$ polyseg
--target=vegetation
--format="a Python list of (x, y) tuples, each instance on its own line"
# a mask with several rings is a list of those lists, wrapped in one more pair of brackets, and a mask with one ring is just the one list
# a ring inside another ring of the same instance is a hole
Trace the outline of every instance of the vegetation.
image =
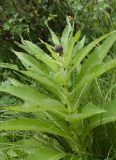
[[(91, 145), (90, 131), (96, 127), (116, 120), (116, 110), (115, 112), (116, 99), (102, 106), (98, 107), (91, 102), (87, 102), (83, 107), (82, 104), (83, 97), (91, 84), (92, 80), (116, 66), (116, 59), (114, 59), (104, 62), (103, 61), (106, 55), (116, 39), (116, 32), (114, 31), (99, 38), (84, 47), (85, 36), (81, 41), (78, 41), (81, 34), (79, 30), (73, 37), (73, 29), (68, 18), (67, 19), (67, 25), (63, 32), (60, 41), (53, 31), (48, 27), (51, 34), (54, 45), (58, 45), (60, 49), (55, 52), (54, 48), (55, 47), (41, 40), (51, 54), (51, 56), (31, 42), (21, 38), (22, 44), (15, 42), (18, 46), (28, 53), (13, 51), (24, 66), (20, 70), (17, 65), (6, 63), (0, 63), (0, 66), (6, 68), (13, 70), (18, 74), (18, 79), (21, 77), (20, 81), (13, 78), (8, 78), (8, 80), (3, 82), (0, 87), (0, 91), (8, 93), (21, 99), (18, 105), (14, 106), (7, 106), (2, 108), (6, 111), (12, 111), (24, 113), (32, 113), (29, 118), (28, 114), (21, 117), (14, 118), (1, 122), (0, 126), (0, 130), (25, 130), (38, 131), (42, 134), (40, 138), (37, 134), (37, 139), (41, 141), (36, 144), (38, 148), (31, 152), (26, 151), (22, 154), (26, 154), (27, 160), (34, 156), (43, 159), (60, 159), (64, 157), (71, 159), (87, 158), (92, 156), (88, 155)], [(105, 41), (95, 49), (92, 49), (103, 40)], [(84, 58), (92, 51), (93, 53), (89, 55), (87, 59)], [(31, 140), (26, 138), (25, 142)], [(20, 142), (17, 140), (15, 145)], [(51, 138), (52, 143), (48, 141)], [(48, 148), (48, 154), (45, 152)]]
[(0, 34), (1, 38), (0, 43), (2, 47), (0, 49), (0, 77), (1, 79), (0, 90), (0, 152), (1, 160), (78, 160), (116, 160), (116, 141), (115, 137), (116, 129), (115, 125), (116, 115), (116, 71), (115, 73), (116, 61), (115, 55), (116, 27), (115, 0), (86, 1), (76, 0), (52, 1), (54, 0), (42, 1), (31, 0), (28, 2), (25, 0), (20, 2), (15, 0), (11, 1), (0, 1), (0, 8), (1, 16), (0, 23), (1, 27)]

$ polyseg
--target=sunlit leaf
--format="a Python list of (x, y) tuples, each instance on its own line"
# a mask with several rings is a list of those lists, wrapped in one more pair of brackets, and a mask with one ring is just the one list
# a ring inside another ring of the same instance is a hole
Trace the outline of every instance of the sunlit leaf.
[(65, 135), (62, 131), (57, 128), (56, 128), (48, 123), (44, 121), (35, 119), (27, 118), (24, 118), (20, 119), (14, 119), (2, 122), (0, 122), (0, 130), (8, 131), (9, 130), (22, 130), (26, 131), (24, 130), (39, 131), (49, 133), (51, 133), (56, 135), (60, 135), (65, 137)]
[(58, 37), (56, 35), (50, 28), (46, 22), (46, 24), (49, 30), (52, 37), (52, 40), (55, 45), (59, 45), (60, 44), (59, 41)]
[(70, 34), (72, 30), (72, 28), (69, 20), (67, 16), (67, 25), (64, 30), (62, 34), (61, 40), (61, 44), (63, 47), (64, 54), (66, 52), (68, 45), (68, 39)]

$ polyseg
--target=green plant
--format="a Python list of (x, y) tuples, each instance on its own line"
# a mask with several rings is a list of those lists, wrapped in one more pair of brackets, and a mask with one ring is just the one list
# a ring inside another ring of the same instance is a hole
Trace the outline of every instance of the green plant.
[[(89, 44), (85, 48), (84, 46), (85, 36), (80, 42), (79, 40), (81, 33), (79, 30), (73, 37), (73, 28), (70, 23), (69, 19), (67, 19), (67, 25), (63, 32), (60, 41), (52, 30), (48, 27), (51, 34), (54, 46), (40, 40), (45, 45), (49, 52), (48, 54), (40, 48), (31, 42), (21, 38), (22, 44), (17, 42), (15, 43), (27, 53), (13, 51), (21, 62), (24, 67), (19, 69), (15, 64), (4, 63), (0, 63), (0, 67), (11, 69), (19, 76), (17, 80), (10, 78), (1, 84), (0, 91), (13, 95), (24, 101), (14, 106), (9, 106), (3, 107), (4, 110), (25, 113), (32, 113), (31, 117), (26, 118), (26, 114), (23, 118), (11, 119), (6, 121), (0, 122), (0, 130), (21, 130), (25, 131), (27, 130), (35, 132), (35, 138), (38, 141), (32, 139), (17, 143), (18, 145), (22, 144), (25, 146), (30, 143), (35, 147), (33, 151), (24, 150), (27, 156), (27, 160), (33, 159), (51, 160), (66, 159), (72, 160), (83, 159), (83, 160), (90, 159), (92, 155), (88, 153), (91, 142), (91, 131), (95, 128), (99, 126), (116, 120), (116, 108), (115, 110), (116, 100), (111, 101), (111, 102), (98, 107), (91, 102), (89, 102), (84, 106), (82, 105), (83, 97), (87, 92), (92, 81), (94, 79), (115, 67), (116, 67), (116, 59), (112, 59), (104, 62), (104, 59), (114, 43), (116, 39), (116, 31), (114, 31), (97, 39)], [(63, 47), (63, 52), (58, 53), (54, 50), (56, 45), (59, 45)], [(20, 76), (23, 77), (20, 81)], [(100, 43), (104, 40), (104, 43)], [(22, 152), (21, 148), (19, 152)]]

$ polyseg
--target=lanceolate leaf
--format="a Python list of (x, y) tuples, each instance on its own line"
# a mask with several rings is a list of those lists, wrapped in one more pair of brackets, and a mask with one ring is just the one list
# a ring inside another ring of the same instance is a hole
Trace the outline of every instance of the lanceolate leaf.
[[(33, 55), (40, 54), (45, 55), (45, 52), (40, 48), (38, 46), (27, 40), (24, 40), (22, 37), (21, 39), (22, 43), (24, 44), (24, 48), (20, 46), (21, 48), (26, 49), (26, 47), (30, 49), (31, 53), (29, 54)], [(18, 43), (17, 43), (18, 45), (20, 44)]]
[(107, 123), (116, 121), (116, 100), (114, 100), (110, 102), (103, 105), (102, 107), (106, 112), (99, 115), (96, 115), (90, 118), (90, 123), (89, 128), (90, 130), (96, 127)]
[(74, 48), (74, 52), (73, 56), (75, 56), (75, 54), (78, 54), (79, 50), (83, 48), (85, 41), (85, 36), (84, 36), (81, 41), (80, 41), (76, 44)]
[(81, 35), (81, 31), (79, 30), (74, 36), (73, 38), (74, 42), (74, 43), (78, 43), (78, 41)]
[(65, 132), (63, 132), (57, 128), (56, 128), (48, 123), (44, 121), (35, 119), (27, 118), (24, 118), (20, 119), (15, 119), (2, 122), (0, 122), (0, 130), (8, 131), (9, 130), (22, 130), (26, 131), (24, 130), (39, 131), (49, 133), (62, 136), (64, 137), (67, 136), (63, 133)]
[(49, 80), (51, 79), (46, 77), (48, 76), (39, 75), (31, 71), (19, 71), (25, 75), (27, 75), (27, 76), (32, 78), (38, 81), (46, 86), (53, 87), (53, 88), (57, 88), (58, 90), (57, 86), (58, 87), (56, 83), (51, 80)]
[(61, 45), (63, 46), (63, 50), (65, 54), (66, 53), (68, 45), (68, 39), (70, 34), (72, 30), (72, 28), (69, 20), (67, 17), (67, 25), (62, 34), (61, 41)]
[[(20, 47), (22, 48), (31, 55), (32, 55), (36, 56), (34, 57), (41, 61), (49, 67), (54, 71), (58, 71), (59, 67), (59, 63), (57, 62), (47, 54), (44, 53), (40, 51), (39, 53), (39, 50), (36, 50), (36, 47), (33, 47), (33, 43), (31, 47), (29, 46), (31, 45), (27, 46), (21, 45)], [(19, 43), (18, 46), (20, 45)]]
[(51, 30), (47, 23), (46, 24), (49, 30), (52, 37), (52, 42), (53, 40), (54, 45), (59, 45), (59, 40), (55, 33)]
[(19, 72), (23, 74), (36, 80), (45, 85), (47, 85), (51, 87), (56, 88), (58, 89), (59, 87), (59, 85), (52, 80), (51, 80), (49, 76), (47, 78), (47, 76), (36, 73), (32, 71), (26, 70), (28, 71), (24, 70), (19, 70), (17, 66), (9, 63), (0, 63), (0, 67), (11, 69)]
[(83, 95), (82, 92), (84, 93), (83, 90), (89, 85), (91, 85), (89, 84), (93, 81), (92, 80), (108, 71), (115, 67), (116, 67), (116, 59), (114, 59), (106, 63), (95, 66), (91, 71), (89, 75), (88, 73), (88, 75), (84, 77), (82, 81), (79, 81), (81, 82), (77, 84), (75, 89), (73, 90), (72, 95), (75, 95), (79, 97)]
[(47, 91), (51, 92), (57, 96), (57, 97), (61, 99), (62, 102), (65, 102), (66, 98), (63, 92), (61, 91), (63, 91), (62, 87), (51, 78), (49, 76), (48, 78), (44, 76), (40, 76), (30, 71), (19, 71), (25, 75), (27, 75), (27, 76), (32, 78), (36, 80), (42, 84), (46, 89)]
[(106, 111), (98, 107), (91, 103), (88, 103), (87, 105), (83, 107), (81, 112), (80, 113), (76, 113), (69, 116), (68, 119), (69, 121), (73, 122), (77, 122), (81, 120), (85, 120), (84, 119), (92, 116), (98, 114), (104, 113)]
[[(53, 144), (49, 144), (48, 142), (42, 143), (41, 140), (39, 139), (41, 141), (38, 141), (38, 140), (33, 138), (33, 139), (24, 140), (23, 138), (23, 141), (18, 141), (18, 145), (24, 146), (20, 148), (20, 150), (28, 154), (26, 158), (23, 160), (33, 160), (31, 159), (36, 160), (58, 160), (64, 157), (65, 155), (66, 157), (66, 153), (65, 153), (58, 148)], [(47, 140), (47, 136), (46, 139), (44, 140)]]
[(69, 39), (68, 47), (66, 48), (68, 48), (64, 56), (65, 60), (65, 67), (67, 67), (71, 62), (73, 55), (74, 49), (74, 45), (78, 40), (80, 37), (80, 31), (78, 31), (75, 36)]
[(85, 55), (86, 57), (88, 53), (98, 44), (100, 43), (98, 42), (100, 42), (106, 38), (110, 35), (114, 33), (110, 33), (108, 34), (103, 36), (99, 38), (92, 42), (88, 45), (82, 49), (76, 54), (75, 53), (74, 63), (73, 61), (74, 64), (70, 71), (68, 72), (72, 72), (78, 65), (85, 57)]
[(59, 63), (59, 64), (63, 65), (61, 64), (62, 62), (61, 57), (59, 57), (57, 53), (54, 51), (52, 46), (42, 41), (42, 43), (44, 43), (46, 47), (49, 51), (54, 59), (56, 59)]
[(56, 62), (54, 59), (47, 55), (43, 56), (42, 56), (38, 54), (39, 55), (34, 56), (39, 60), (40, 60), (46, 64), (52, 71), (57, 72), (58, 72), (60, 67), (59, 62)]
[(16, 65), (8, 63), (0, 63), (0, 67), (7, 68), (15, 70), (18, 70), (18, 67)]
[(13, 95), (19, 98), (20, 98), (26, 102), (29, 102), (34, 105), (39, 105), (44, 107), (44, 106), (48, 107), (46, 106), (50, 107), (54, 106), (57, 107), (55, 106), (60, 107), (64, 107), (63, 104), (58, 101), (51, 98), (41, 93), (27, 85), (22, 84), (15, 80), (10, 80), (11, 84), (12, 85), (7, 85), (5, 84), (0, 86), (0, 91), (8, 93)]
[(14, 51), (14, 52), (18, 58), (19, 58), (22, 63), (26, 68), (27, 69), (32, 71), (35, 72), (42, 74), (46, 74), (45, 73), (47, 74), (47, 70), (46, 66), (42, 64), (42, 63), (38, 61), (33, 57), (27, 54), (20, 52), (18, 52)]
[(21, 44), (17, 42), (15, 42), (18, 46), (24, 50), (31, 55), (34, 56), (38, 54), (40, 54), (42, 57), (42, 55), (46, 55), (44, 51), (40, 48), (31, 42), (30, 41), (26, 41), (22, 39), (22, 43), (24, 44)]
[(35, 160), (40, 160), (38, 159), (43, 160), (62, 160), (60, 159), (66, 156), (66, 154), (65, 153), (58, 151), (50, 147), (46, 147), (42, 146), (43, 147), (37, 147), (40, 148), (33, 153), (28, 156), (25, 160), (30, 160), (34, 159)]
[(59, 108), (56, 106), (42, 106), (38, 105), (40, 106), (33, 105), (33, 102), (32, 104), (28, 103), (24, 103), (23, 105), (17, 106), (9, 106), (5, 107), (5, 110), (9, 110), (19, 112), (23, 112), (28, 113), (33, 112), (31, 113), (38, 112), (42, 112), (46, 111), (57, 112), (58, 110), (59, 114), (61, 110), (62, 111), (66, 112), (68, 111), (64, 108), (59, 107)]
[(86, 75), (89, 73), (94, 66), (102, 63), (103, 61), (103, 60), (107, 54), (109, 50), (112, 46), (116, 40), (116, 32), (113, 32), (104, 42), (104, 43), (97, 48), (86, 61), (83, 65), (83, 66), (79, 75), (77, 79), (79, 81)]
[(85, 77), (84, 82), (81, 83), (85, 83), (86, 79), (88, 83), (89, 82), (99, 76), (110, 70), (115, 67), (116, 67), (116, 59), (113, 59), (109, 61), (109, 62), (97, 65), (94, 67), (93, 68), (90, 73), (91, 74), (89, 74)]
[(9, 159), (7, 155), (5, 154), (7, 153), (5, 153), (1, 151), (0, 150), (0, 154), (1, 160), (8, 160)]
[(73, 53), (74, 42), (73, 39), (71, 39), (68, 46), (68, 49), (65, 56), (65, 67), (67, 67), (70, 63)]
[(0, 67), (12, 69), (19, 72), (20, 73), (21, 73), (37, 81), (43, 85), (46, 89), (47, 90), (53, 93), (58, 96), (61, 100), (63, 102), (65, 102), (66, 99), (64, 93), (63, 95), (62, 89), (60, 85), (54, 81), (52, 80), (54, 79), (49, 79), (51, 78), (40, 74), (39, 76), (39, 74), (32, 71), (27, 71), (19, 70), (17, 66), (12, 64), (4, 63), (0, 63)]
[(88, 160), (87, 157), (87, 155), (85, 156), (73, 155), (73, 154), (68, 156), (67, 155), (66, 160)]

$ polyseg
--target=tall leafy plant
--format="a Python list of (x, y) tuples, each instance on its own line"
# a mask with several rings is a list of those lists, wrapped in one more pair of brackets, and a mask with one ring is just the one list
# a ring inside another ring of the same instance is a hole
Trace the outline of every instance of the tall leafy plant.
[[(32, 113), (31, 117), (18, 118), (0, 122), (0, 130), (24, 130), (22, 131), (30, 130), (41, 134), (36, 138), (40, 140), (36, 142), (36, 141), (32, 139), (22, 142), (24, 146), (25, 144), (33, 143), (36, 148), (33, 152), (28, 152), (27, 160), (33, 159), (31, 158), (46, 160), (54, 160), (65, 159), (74, 160), (81, 159), (85, 160), (89, 157), (86, 153), (88, 148), (90, 133), (93, 129), (99, 126), (116, 120), (116, 99), (99, 107), (90, 102), (83, 106), (81, 104), (84, 94), (86, 94), (89, 87), (94, 79), (115, 67), (116, 67), (116, 59), (104, 62), (104, 59), (114, 43), (116, 39), (116, 30), (95, 40), (86, 46), (84, 46), (85, 37), (79, 41), (81, 33), (79, 30), (76, 34), (73, 34), (73, 28), (68, 18), (67, 20), (67, 25), (62, 34), (61, 40), (59, 39), (53, 31), (48, 26), (54, 45), (51, 45), (45, 42), (41, 41), (47, 48), (48, 52), (46, 52), (31, 42), (21, 38), (22, 43), (15, 42), (23, 51), (21, 52), (13, 51), (23, 65), (23, 69), (20, 69), (16, 64), (0, 63), (1, 67), (10, 69), (25, 79), (23, 81), (18, 78), (18, 80), (8, 77), (8, 80), (4, 82), (0, 85), (0, 91), (3, 92), (8, 93), (21, 99), (23, 103), (13, 106), (8, 106), (4, 107), (4, 110), (26, 113)], [(52, 138), (52, 143), (49, 142), (48, 137)]]

